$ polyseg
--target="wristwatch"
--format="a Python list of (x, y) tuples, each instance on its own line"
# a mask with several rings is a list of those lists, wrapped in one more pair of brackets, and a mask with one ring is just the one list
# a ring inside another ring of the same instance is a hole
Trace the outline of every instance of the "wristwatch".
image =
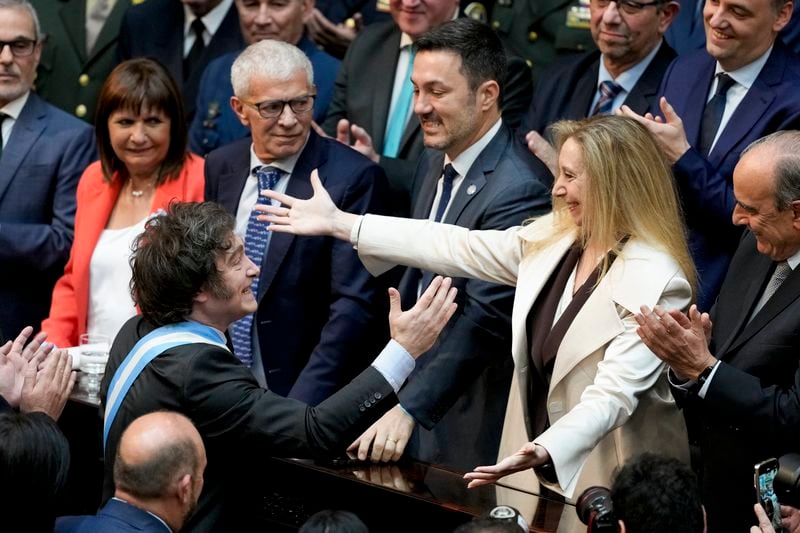
[(716, 364), (716, 363), (705, 368), (699, 375), (693, 388), (692, 389), (692, 393), (699, 394), (706, 382), (709, 378)]

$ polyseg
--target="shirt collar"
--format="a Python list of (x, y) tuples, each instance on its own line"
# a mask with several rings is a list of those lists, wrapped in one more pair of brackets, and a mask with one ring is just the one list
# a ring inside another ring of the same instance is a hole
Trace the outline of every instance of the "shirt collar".
[(788, 258), (787, 257), (787, 262), (793, 271), (794, 270), (800, 265), (800, 250), (797, 251), (797, 252)]
[[(293, 173), (294, 168), (308, 141), (309, 134), (307, 134), (306, 139), (302, 147), (294, 154), (288, 157), (282, 159), (278, 159), (267, 165), (278, 169), (289, 175)], [(266, 165), (258, 157), (255, 152), (253, 144), (251, 142), (250, 151), (250, 166), (251, 174), (256, 168)]]
[[(202, 20), (207, 32), (212, 36), (216, 33), (232, 5), (233, 0), (222, 0), (219, 4), (202, 17)], [(191, 10), (184, 4), (185, 21), (184, 30), (184, 36), (188, 36), (191, 30), (191, 23), (197, 18)]]
[(479, 139), (460, 154), (451, 162), (445, 154), (445, 165), (450, 163), (460, 176), (466, 176), (475, 161), (499, 131), (502, 124), (502, 119), (498, 119), (494, 125)]
[(605, 67), (602, 54), (601, 56), (597, 87), (599, 89), (601, 83), (605, 81), (612, 81), (621, 86), (626, 93), (630, 93), (663, 44), (663, 38), (662, 41), (650, 51), (651, 52), (636, 64), (622, 73), (614, 79)]
[(0, 112), (4, 113), (11, 118), (16, 121), (25, 105), (29, 96), (30, 91), (26, 91), (23, 95), (14, 100), (13, 100), (1, 108), (0, 107)]
[(714, 75), (725, 72), (735, 81), (749, 90), (762, 70), (770, 55), (773, 48), (772, 45), (764, 54), (748, 64), (733, 71), (726, 72), (717, 61)]

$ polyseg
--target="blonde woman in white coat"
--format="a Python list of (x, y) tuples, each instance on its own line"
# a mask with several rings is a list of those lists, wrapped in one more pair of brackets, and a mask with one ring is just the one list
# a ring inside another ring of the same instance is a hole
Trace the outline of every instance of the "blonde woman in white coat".
[[(521, 449), (492, 466), (481, 466), (466, 475), (471, 487), (493, 482), (513, 472), (534, 469), (542, 483), (570, 498), (592, 484), (609, 485), (615, 468), (642, 451), (661, 452), (688, 460), (688, 442), (683, 421), (670, 393), (664, 365), (639, 339), (634, 315), (642, 305), (686, 309), (691, 301), (696, 278), (685, 239), (684, 228), (670, 170), (649, 133), (636, 122), (622, 117), (601, 117), (578, 122), (560, 122), (553, 127), (559, 151), (559, 169), (553, 190), (554, 212), (531, 223), (503, 231), (477, 231), (428, 221), (343, 213), (334, 207), (318, 180), (312, 177), (316, 195), (306, 202), (272, 192), (266, 195), (281, 201), (285, 207), (265, 207), (261, 218), (272, 222), (270, 229), (308, 235), (331, 235), (352, 241), (366, 267), (376, 275), (399, 263), (450, 276), (470, 277), (517, 286), (512, 321), (516, 390), (511, 391), (509, 406), (520, 405), (525, 433), (509, 448), (514, 428), (504, 428), (504, 449)], [(506, 424), (515, 419), (507, 413)]]

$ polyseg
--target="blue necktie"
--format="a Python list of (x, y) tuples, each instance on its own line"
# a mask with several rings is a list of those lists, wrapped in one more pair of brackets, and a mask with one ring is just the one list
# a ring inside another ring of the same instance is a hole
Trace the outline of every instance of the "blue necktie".
[(400, 145), (405, 129), (408, 116), (408, 112), (411, 105), (413, 92), (413, 85), (410, 79), (416, 50), (411, 46), (407, 71), (402, 86), (401, 90), (390, 118), (384, 142), (383, 155), (387, 157), (396, 157), (399, 151)]
[(435, 222), (440, 222), (443, 217), (452, 193), (453, 182), (458, 173), (449, 162), (444, 168), (443, 176), (442, 191), (437, 208), (435, 218)]
[[(245, 237), (245, 253), (254, 263), (260, 267), (264, 256), (268, 239), (267, 227), (270, 223), (257, 221), (258, 212), (252, 211), (247, 225)], [(252, 336), (253, 314), (249, 314), (232, 324), (230, 331), (235, 354), (246, 366), (251, 367), (253, 359)], [(259, 194), (265, 190), (272, 190), (280, 178), (282, 171), (273, 167), (260, 166), (255, 169), (255, 174), (258, 180), (259, 195), (256, 203), (262, 205), (268, 205), (271, 200)], [(251, 288), (253, 296), (258, 298), (259, 277), (254, 277)]]
[(726, 106), (728, 90), (736, 83), (734, 79), (724, 72), (720, 72), (717, 76), (717, 85), (714, 96), (708, 102), (704, 111), (701, 129), (700, 152), (705, 155), (709, 154), (714, 143), (724, 112)]
[(616, 97), (623, 89), (620, 85), (612, 81), (602, 81), (599, 87), (600, 96), (591, 113), (590, 116), (601, 115), (607, 115), (611, 113), (613, 107), (613, 103)]

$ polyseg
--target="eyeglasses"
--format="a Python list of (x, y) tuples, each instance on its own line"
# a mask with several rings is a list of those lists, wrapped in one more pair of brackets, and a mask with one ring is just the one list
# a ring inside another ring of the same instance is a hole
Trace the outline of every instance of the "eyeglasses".
[(315, 94), (309, 94), (288, 100), (275, 100), (265, 101), (258, 103), (254, 103), (243, 101), (243, 103), (256, 109), (261, 117), (266, 119), (279, 117), (283, 112), (287, 104), (295, 115), (299, 115), (310, 111), (313, 107)]
[(605, 8), (613, 1), (617, 4), (617, 8), (626, 14), (633, 15), (640, 13), (644, 9), (648, 7), (655, 6), (657, 7), (665, 1), (663, 0), (657, 0), (650, 2), (639, 2), (632, 0), (591, 0), (596, 7)]
[(0, 41), (0, 55), (8, 44), (14, 57), (23, 57), (30, 56), (33, 52), (37, 43), (37, 40), (25, 39), (24, 38), (11, 41)]

